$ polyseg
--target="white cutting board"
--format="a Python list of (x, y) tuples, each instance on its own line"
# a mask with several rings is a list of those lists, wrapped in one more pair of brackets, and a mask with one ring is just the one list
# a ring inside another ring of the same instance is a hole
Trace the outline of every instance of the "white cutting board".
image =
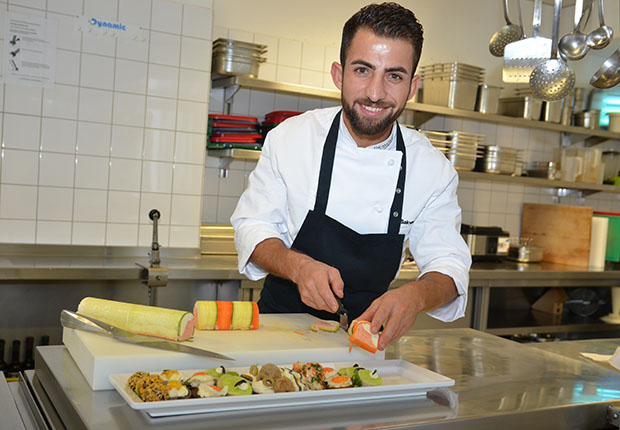
[(210, 331), (196, 330), (193, 341), (187, 345), (220, 353), (236, 359), (230, 362), (189, 354), (167, 351), (125, 343), (110, 337), (67, 328), (63, 328), (63, 342), (93, 390), (104, 390), (113, 389), (108, 379), (108, 375), (140, 371), (159, 371), (163, 369), (178, 369), (209, 368), (221, 365), (228, 367), (246, 366), (265, 363), (288, 364), (298, 361), (334, 362), (344, 361), (382, 360), (386, 357), (383, 351), (372, 354), (355, 346), (350, 353), (348, 337), (342, 329), (335, 333), (310, 331), (310, 327), (317, 319), (309, 314), (266, 314), (260, 316), (259, 330), (239, 331)]

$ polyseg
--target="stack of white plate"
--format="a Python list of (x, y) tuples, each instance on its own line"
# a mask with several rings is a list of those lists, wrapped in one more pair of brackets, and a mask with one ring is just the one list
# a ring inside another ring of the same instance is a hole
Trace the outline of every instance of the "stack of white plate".
[(424, 103), (468, 110), (474, 110), (475, 106), (478, 85), (484, 82), (484, 69), (479, 67), (464, 64), (456, 62), (449, 63), (440, 63), (423, 66), (420, 67), (420, 73), (423, 84), (424, 92)]
[(485, 135), (458, 131), (436, 131), (424, 130), (423, 132), (435, 147), (444, 153), (454, 167), (458, 170), (470, 171), (474, 169), (476, 163), (476, 159), (483, 157), (483, 149), (486, 139)]

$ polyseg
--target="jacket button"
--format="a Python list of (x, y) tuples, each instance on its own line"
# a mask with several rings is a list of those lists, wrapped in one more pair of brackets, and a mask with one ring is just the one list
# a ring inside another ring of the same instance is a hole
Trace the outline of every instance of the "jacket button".
[(400, 188), (396, 188), (396, 194), (400, 194), (401, 193), (401, 189)]
[(395, 164), (393, 163), (395, 163), (393, 159), (389, 159), (391, 160), (388, 160), (388, 165), (391, 166)]
[(399, 215), (399, 212), (395, 211), (394, 213), (393, 211), (393, 216), (396, 217), (400, 216)]
[(376, 212), (381, 213), (383, 212), (383, 208), (379, 206), (375, 206), (377, 207), (375, 208)]

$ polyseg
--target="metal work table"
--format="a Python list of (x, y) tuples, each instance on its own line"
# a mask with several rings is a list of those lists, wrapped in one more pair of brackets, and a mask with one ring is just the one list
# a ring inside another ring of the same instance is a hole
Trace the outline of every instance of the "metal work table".
[(92, 392), (64, 346), (38, 347), (36, 352), (35, 393), (50, 400), (66, 427), (110, 430), (114, 428), (152, 429), (172, 426), (177, 429), (204, 428), (207, 422), (210, 429), (238, 428), (269, 429), (285, 428), (306, 429), (354, 428), (362, 430), (384, 428), (477, 429), (519, 429), (526, 428), (565, 429), (601, 429), (607, 426), (606, 412), (609, 405), (620, 401), (620, 373), (587, 362), (566, 357), (545, 350), (530, 347), (471, 329), (418, 330), (387, 349), (387, 358), (401, 358), (455, 379), (455, 387), (433, 390), (424, 398), (364, 404), (337, 404), (332, 407), (321, 406), (320, 413), (314, 408), (283, 409), (230, 414), (221, 413), (159, 418), (154, 419), (129, 407), (115, 391)]

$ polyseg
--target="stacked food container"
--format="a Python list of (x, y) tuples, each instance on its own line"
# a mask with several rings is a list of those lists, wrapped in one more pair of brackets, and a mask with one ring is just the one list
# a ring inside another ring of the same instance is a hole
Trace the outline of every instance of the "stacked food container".
[(239, 148), (248, 149), (261, 149), (263, 136), (259, 133), (258, 129), (259, 125), (257, 117), (211, 114), (208, 117), (207, 143), (207, 147), (213, 149)]
[(474, 169), (476, 163), (476, 159), (482, 157), (482, 148), (485, 142), (485, 135), (470, 133), (459, 131), (450, 131), (446, 132), (425, 130), (424, 133), (435, 147), (444, 153), (456, 170), (470, 171)]
[(475, 170), (488, 173), (511, 175), (521, 175), (522, 163), (519, 157), (519, 150), (511, 148), (501, 147), (497, 145), (487, 145), (483, 147), (484, 156), (476, 160)]
[(213, 75), (238, 75), (252, 77), (258, 77), (260, 63), (267, 61), (264, 55), (267, 51), (268, 46), (228, 39), (219, 38), (213, 42), (212, 59), (212, 71)]
[(424, 103), (474, 111), (476, 99), (479, 84), (483, 83), (484, 79), (484, 69), (479, 67), (464, 64), (458, 62), (440, 63), (420, 67), (420, 73), (423, 85)]
[(301, 114), (303, 112), (291, 111), (272, 111), (274, 112), (267, 113), (264, 120), (261, 124), (261, 132), (264, 138), (269, 131), (288, 118), (294, 116)]
[[(501, 115), (516, 117), (520, 117), (525, 119), (536, 120), (536, 121), (540, 119), (543, 105), (543, 101), (533, 97), (531, 90), (528, 85), (528, 87), (515, 88), (514, 92), (514, 96), (500, 98), (498, 112)], [(561, 101), (560, 103), (560, 115), (561, 113)]]

